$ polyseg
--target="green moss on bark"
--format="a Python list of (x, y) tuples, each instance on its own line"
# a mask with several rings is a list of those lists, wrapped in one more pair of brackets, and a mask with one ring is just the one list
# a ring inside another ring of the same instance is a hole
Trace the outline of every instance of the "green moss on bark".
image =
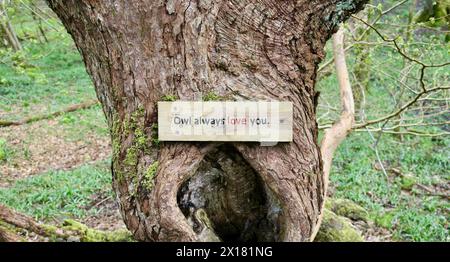
[(158, 135), (158, 124), (156, 123), (154, 123), (151, 128), (152, 130), (152, 142), (155, 146), (159, 146), (160, 143)]
[(212, 91), (209, 92), (205, 95), (203, 97), (203, 101), (219, 101), (223, 99), (220, 95), (217, 94)]
[(174, 95), (165, 95), (160, 99), (163, 101), (168, 102), (172, 102), (178, 100), (178, 97)]
[(24, 232), (20, 229), (13, 227), (7, 223), (6, 223), (1, 220), (0, 221), (0, 231), (4, 232), (6, 235), (10, 235), (14, 237), (13, 238), (11, 241), (11, 239), (7, 240), (8, 239), (2, 239), (0, 233), (0, 242), (3, 241), (9, 241), (26, 242), (26, 240), (21, 236), (23, 233)]
[[(117, 179), (121, 180), (126, 177), (135, 178), (137, 177), (137, 165), (138, 167), (140, 157), (145, 154), (149, 154), (151, 146), (153, 140), (146, 134), (144, 121), (145, 115), (145, 111), (143, 107), (139, 107), (136, 111), (131, 114), (128, 119), (121, 122), (117, 115), (114, 117), (112, 131), (113, 159), (115, 175)], [(125, 149), (125, 154), (121, 155), (123, 151), (123, 141), (130, 141), (131, 138), (131, 145)], [(123, 165), (118, 164), (123, 160)]]
[(148, 167), (145, 173), (143, 178), (142, 185), (149, 191), (153, 189), (154, 185), (154, 178), (157, 171), (159, 165), (158, 160)]

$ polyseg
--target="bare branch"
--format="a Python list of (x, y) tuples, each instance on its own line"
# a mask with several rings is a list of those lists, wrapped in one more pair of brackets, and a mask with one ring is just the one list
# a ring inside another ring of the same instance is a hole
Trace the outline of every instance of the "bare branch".
[[(355, 120), (354, 117), (355, 113), (354, 100), (345, 56), (344, 43), (344, 33), (342, 28), (333, 36), (333, 47), (335, 59), (336, 72), (338, 78), (340, 93), (342, 104), (342, 110), (340, 120), (337, 122), (330, 128), (325, 131), (324, 137), (321, 143), (321, 151), (323, 164), (324, 180), (325, 185), (324, 188), (326, 193), (329, 181), (329, 176), (331, 168), (333, 156), (335, 151), (351, 130)], [(313, 231), (312, 240), (316, 236), (318, 229), (318, 225)], [(319, 218), (320, 222), (322, 219), (322, 214)]]
[(370, 125), (376, 124), (388, 120), (397, 116), (406, 110), (412, 105), (416, 103), (423, 95), (435, 92), (442, 90), (449, 90), (450, 88), (450, 87), (438, 87), (430, 89), (425, 89), (421, 92), (417, 94), (414, 98), (405, 104), (400, 108), (398, 110), (380, 118), (368, 121), (364, 123), (358, 124), (353, 127), (353, 129), (362, 128), (364, 128)]

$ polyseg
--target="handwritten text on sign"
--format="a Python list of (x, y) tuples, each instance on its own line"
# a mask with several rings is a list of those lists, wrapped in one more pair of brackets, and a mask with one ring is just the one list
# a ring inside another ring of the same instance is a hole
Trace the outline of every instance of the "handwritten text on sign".
[(158, 102), (158, 119), (159, 141), (223, 141), (264, 142), (292, 142), (292, 122), (293, 108), (291, 102), (214, 102), (178, 101), (176, 102)]

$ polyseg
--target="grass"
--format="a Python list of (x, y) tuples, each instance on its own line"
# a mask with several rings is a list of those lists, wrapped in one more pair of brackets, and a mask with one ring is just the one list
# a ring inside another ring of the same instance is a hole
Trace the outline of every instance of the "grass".
[(51, 219), (55, 219), (60, 220), (68, 218), (73, 218), (78, 219), (86, 216), (95, 214), (98, 210), (88, 208), (92, 201), (92, 196), (100, 193), (112, 195), (111, 184), (111, 178), (108, 160), (91, 165), (86, 165), (76, 169), (68, 171), (54, 171), (43, 174), (18, 181), (11, 188), (0, 189), (0, 202), (20, 211), (30, 215), (39, 220), (47, 221)]
[[(4, 120), (15, 121), (34, 116), (43, 115), (62, 110), (72, 105), (96, 99), (95, 89), (90, 78), (87, 73), (83, 62), (72, 40), (58, 20), (49, 18), (44, 25), (52, 24), (52, 27), (46, 27), (46, 33), (49, 43), (41, 43), (34, 38), (38, 29), (27, 12), (19, 9), (13, 16), (13, 24), (19, 36), (26, 36), (28, 41), (22, 41), (24, 50), (17, 52), (0, 48), (0, 119)], [(106, 137), (108, 133), (107, 125), (100, 105), (91, 108), (70, 113), (54, 118), (60, 128), (58, 136), (63, 136), (66, 141), (82, 141), (84, 136), (93, 134), (99, 137)], [(10, 146), (13, 142), (0, 139), (0, 164), (13, 159), (16, 154), (20, 156), (29, 154), (25, 145), (19, 149), (17, 144)], [(54, 125), (45, 126), (44, 120), (42, 128), (49, 134), (55, 134)], [(26, 140), (32, 140), (37, 138), (29, 137)]]
[(56, 34), (54, 33), (49, 43), (43, 44), (32, 41), (28, 41), (23, 44), (24, 50), (17, 52), (13, 52), (10, 50), (0, 49), (0, 117), (5, 120), (17, 120), (38, 114), (45, 114), (63, 109), (69, 105), (84, 102), (88, 100), (95, 99), (95, 92), (91, 80), (87, 74), (81, 58), (71, 38), (66, 34)]
[(82, 140), (86, 133), (93, 133), (99, 136), (105, 137), (109, 136), (109, 131), (107, 125), (106, 119), (100, 105), (87, 109), (77, 111), (70, 113), (65, 114), (55, 119), (58, 121), (59, 127), (63, 129), (67, 140), (72, 141), (78, 141)]
[(10, 149), (8, 145), (7, 144), (6, 140), (2, 139), (0, 139), (0, 163), (6, 162), (12, 155), (13, 153)]
[[(370, 212), (372, 220), (379, 226), (389, 229), (393, 234), (394, 240), (405, 241), (449, 241), (448, 220), (449, 202), (438, 196), (427, 196), (415, 187), (410, 190), (405, 185), (405, 180), (389, 172), (387, 178), (381, 170), (374, 168), (378, 161), (374, 151), (371, 147), (371, 139), (367, 133), (358, 133), (350, 136), (339, 148), (333, 163), (331, 180), (336, 189), (335, 196), (350, 199), (360, 204)], [(432, 138), (407, 138), (407, 141), (400, 142), (395, 136), (387, 135), (380, 140), (378, 150), (382, 161), (386, 169), (394, 167), (414, 178), (414, 184), (420, 183), (427, 186), (440, 185), (448, 182), (448, 176), (449, 164), (446, 152), (449, 146), (449, 139), (443, 139), (440, 144), (433, 143)]]

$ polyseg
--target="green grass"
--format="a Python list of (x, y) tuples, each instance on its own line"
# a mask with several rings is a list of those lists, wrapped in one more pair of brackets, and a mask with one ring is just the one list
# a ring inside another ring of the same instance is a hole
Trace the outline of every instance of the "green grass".
[(67, 140), (74, 141), (81, 141), (85, 135), (89, 133), (93, 133), (99, 136), (105, 137), (109, 136), (109, 128), (108, 130), (106, 119), (100, 105), (98, 105), (91, 108), (77, 111), (70, 113), (65, 114), (55, 119), (58, 121), (59, 127), (63, 129)]
[(12, 153), (7, 144), (6, 140), (0, 138), (0, 163), (5, 162), (11, 157)]
[[(413, 187), (411, 191), (404, 189), (405, 180), (390, 173), (388, 179), (381, 170), (373, 168), (377, 161), (375, 153), (372, 149), (369, 135), (365, 133), (357, 133), (350, 136), (339, 148), (334, 160), (332, 169), (331, 180), (336, 189), (335, 196), (350, 199), (360, 204), (370, 211), (372, 219), (377, 225), (392, 230), (394, 240), (413, 241), (450, 241), (448, 227), (448, 212), (450, 207), (448, 201), (438, 196), (426, 196), (419, 190)], [(390, 135), (384, 135), (378, 146), (380, 157), (386, 169), (394, 167), (399, 169), (405, 174), (409, 174), (413, 179), (414, 183), (430, 186), (448, 183), (449, 176), (449, 164), (447, 154), (450, 144), (448, 139), (443, 139), (439, 145), (430, 138), (409, 138), (401, 143), (397, 138)]]
[[(34, 116), (38, 114), (44, 114), (60, 110), (72, 104), (80, 103), (95, 98), (95, 91), (91, 81), (85, 70), (84, 64), (72, 40), (62, 27), (56, 23), (55, 25), (61, 32), (50, 30), (48, 34), (50, 39), (49, 43), (43, 44), (36, 41), (25, 41), (23, 45), (24, 49), (19, 52), (4, 49), (0, 49), (0, 111), (4, 120), (18, 120), (28, 116)], [(23, 29), (34, 25), (20, 21)], [(20, 27), (16, 30), (21, 33)]]
[(94, 209), (88, 209), (92, 201), (93, 194), (112, 195), (110, 168), (109, 161), (104, 161), (99, 163), (91, 165), (87, 165), (68, 171), (55, 171), (35, 176), (23, 180), (17, 181), (12, 187), (5, 189), (0, 189), (0, 202), (20, 211), (30, 215), (39, 220), (47, 221), (53, 218), (59, 220), (67, 218), (82, 218), (88, 215), (95, 214), (98, 210)]
[[(36, 44), (29, 44), (25, 47), (24, 56), (27, 57), (37, 54), (45, 54), (31, 61), (29, 66), (22, 70), (12, 66), (15, 62), (7, 54), (1, 58), (5, 62), (0, 64), (0, 110), (5, 111), (7, 120), (18, 120), (27, 116), (33, 116), (38, 113), (42, 114), (57, 111), (67, 107), (68, 105), (80, 103), (95, 98), (95, 92), (88, 76), (85, 71), (84, 66), (78, 53), (70, 43), (55, 43), (44, 46), (40, 46)], [(19, 106), (20, 112), (15, 111)]]
[[(45, 23), (49, 43), (41, 43), (33, 38), (22, 42), (24, 49), (19, 52), (0, 48), (0, 119), (4, 120), (15, 121), (34, 116), (47, 114), (64, 109), (71, 105), (82, 103), (96, 98), (95, 90), (91, 80), (87, 73), (83, 62), (71, 38), (59, 22), (53, 18)], [(66, 114), (55, 119), (66, 132), (69, 140), (81, 140), (84, 134), (93, 132), (103, 137), (108, 133), (106, 121), (100, 106), (95, 107)], [(24, 15), (18, 9), (13, 17), (13, 23), (19, 36), (35, 36), (37, 31), (36, 25), (25, 11)], [(48, 28), (47, 23), (53, 26)]]

